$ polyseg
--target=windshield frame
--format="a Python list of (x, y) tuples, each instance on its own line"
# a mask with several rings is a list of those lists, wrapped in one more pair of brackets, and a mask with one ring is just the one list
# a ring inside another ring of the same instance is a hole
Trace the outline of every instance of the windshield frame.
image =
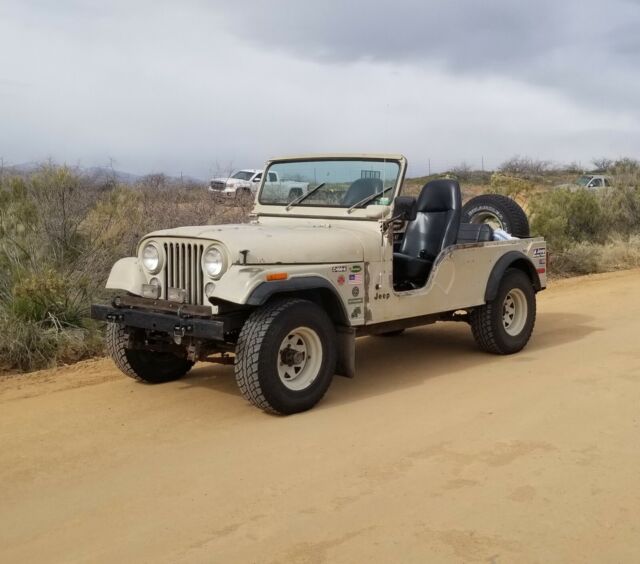
[[(388, 215), (391, 211), (393, 201), (400, 193), (404, 180), (407, 163), (405, 157), (400, 155), (335, 154), (337, 155), (313, 155), (276, 159), (272, 159), (266, 163), (262, 180), (258, 189), (255, 203), (254, 214), (259, 215), (309, 217), (323, 217), (353, 219), (371, 219), (371, 214), (380, 217)], [(321, 162), (324, 161), (351, 161), (396, 163), (399, 168), (397, 177), (392, 190), (389, 195), (389, 204), (370, 204), (365, 207), (353, 209), (349, 214), (349, 207), (335, 206), (320, 204), (306, 204), (298, 206), (294, 206), (287, 210), (287, 203), (265, 203), (261, 202), (262, 193), (269, 170), (273, 165), (296, 162)], [(366, 211), (371, 208), (375, 208), (374, 214)]]

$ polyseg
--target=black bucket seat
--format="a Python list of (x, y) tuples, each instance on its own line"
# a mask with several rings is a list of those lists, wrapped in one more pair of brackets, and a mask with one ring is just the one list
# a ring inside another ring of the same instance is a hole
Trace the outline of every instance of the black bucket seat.
[(394, 281), (397, 287), (417, 288), (425, 284), (437, 255), (444, 249), (456, 243), (460, 224), (462, 203), (460, 187), (458, 181), (447, 179), (440, 179), (429, 182), (423, 187), (417, 200), (417, 211), (416, 218), (408, 223), (398, 252), (394, 253)]

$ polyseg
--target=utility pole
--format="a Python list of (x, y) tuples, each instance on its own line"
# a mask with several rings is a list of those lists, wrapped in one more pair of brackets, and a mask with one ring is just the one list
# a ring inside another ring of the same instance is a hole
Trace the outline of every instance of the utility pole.
[(430, 177), (431, 173), (431, 161), (429, 157), (428, 162), (428, 174)]
[(484, 173), (485, 168), (484, 167), (484, 156), (481, 156), (481, 169)]

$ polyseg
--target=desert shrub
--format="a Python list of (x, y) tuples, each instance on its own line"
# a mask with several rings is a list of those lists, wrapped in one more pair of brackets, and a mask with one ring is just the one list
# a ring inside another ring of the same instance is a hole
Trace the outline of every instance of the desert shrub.
[(517, 155), (500, 164), (498, 171), (500, 172), (529, 179), (534, 179), (544, 174), (552, 169), (552, 163), (549, 161), (533, 159), (528, 157), (524, 157)]
[(616, 161), (609, 169), (609, 173), (611, 174), (614, 186), (620, 188), (640, 188), (640, 161), (629, 158), (623, 158)]
[(573, 175), (577, 175), (582, 173), (584, 169), (580, 163), (574, 161), (574, 162), (567, 163), (562, 165), (558, 166), (557, 171), (559, 173), (565, 173)]
[(614, 236), (608, 241), (602, 244), (586, 242), (573, 243), (561, 251), (552, 255), (551, 267), (554, 274), (564, 276), (616, 271), (620, 269), (640, 267), (640, 236), (636, 235), (629, 238)]
[(529, 203), (531, 198), (536, 191), (535, 185), (528, 180), (508, 174), (496, 172), (491, 175), (489, 186), (487, 193), (493, 193), (508, 196), (517, 201), (520, 206), (527, 212), (529, 211)]
[(535, 191), (535, 187), (533, 183), (525, 179), (508, 174), (498, 172), (493, 174), (492, 174), (490, 182), (491, 192), (508, 196), (515, 198), (524, 197), (528, 197)]
[(600, 193), (599, 198), (602, 210), (604, 223), (610, 231), (628, 236), (634, 233), (640, 233), (640, 188), (632, 186), (615, 186)]
[(607, 233), (605, 227), (604, 216), (598, 196), (593, 192), (582, 190), (572, 192), (566, 189), (558, 189), (535, 194), (530, 203), (530, 217), (532, 234), (541, 235), (545, 237), (550, 248), (554, 251), (561, 251), (574, 243), (585, 241), (598, 242), (602, 243), (605, 239)]
[(0, 312), (0, 330), (3, 337), (0, 341), (0, 370), (14, 370), (29, 371), (48, 367), (59, 362), (71, 362), (98, 355), (103, 353), (102, 337), (97, 325), (79, 326), (63, 324), (53, 316), (41, 321), (26, 320), (8, 315), (4, 312)]
[(606, 172), (613, 166), (614, 162), (613, 160), (606, 157), (596, 157), (598, 158), (593, 158), (591, 162), (598, 171)]
[(455, 178), (461, 182), (465, 182), (470, 180), (472, 173), (472, 169), (471, 165), (464, 161), (459, 164), (451, 168), (451, 173)]
[(119, 257), (133, 255), (140, 237), (151, 231), (179, 226), (246, 221), (253, 202), (244, 200), (240, 206), (214, 202), (203, 186), (186, 185), (162, 175), (148, 175), (133, 186), (118, 185), (116, 181), (83, 175), (77, 170), (48, 163), (31, 175), (0, 178), (0, 332), (0, 369), (34, 370), (57, 362), (68, 362), (102, 352), (100, 328), (88, 318), (90, 302), (106, 296), (104, 285), (111, 267)]

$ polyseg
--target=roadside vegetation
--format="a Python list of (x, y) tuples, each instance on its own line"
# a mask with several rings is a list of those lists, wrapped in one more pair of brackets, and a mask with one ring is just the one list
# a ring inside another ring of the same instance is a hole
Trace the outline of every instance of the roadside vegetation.
[(516, 156), (506, 161), (494, 172), (473, 170), (464, 163), (443, 174), (407, 180), (405, 188), (409, 194), (417, 194), (424, 183), (434, 178), (447, 177), (456, 178), (460, 181), (465, 199), (484, 193), (497, 193), (510, 196), (522, 206), (529, 216), (532, 234), (544, 236), (548, 243), (551, 275), (568, 276), (611, 271), (626, 268), (640, 267), (640, 162), (627, 158), (616, 160), (604, 158), (593, 159), (593, 170), (610, 178), (613, 186), (600, 190), (572, 190), (569, 186), (584, 170), (576, 164), (558, 166), (548, 162)]
[[(104, 284), (113, 263), (119, 258), (132, 255), (141, 236), (153, 230), (188, 225), (240, 222), (247, 220), (252, 202), (244, 200), (237, 205), (213, 200), (203, 185), (178, 181), (156, 174), (147, 176), (132, 185), (121, 184), (115, 178), (87, 176), (77, 169), (46, 163), (34, 172), (19, 174), (0, 172), (0, 371), (27, 371), (103, 354), (101, 330), (88, 318), (91, 301), (108, 298)], [(640, 163), (630, 159), (598, 159), (594, 166), (612, 177), (612, 188), (596, 192), (556, 187), (576, 178), (582, 171), (576, 164), (558, 168), (547, 162), (515, 157), (502, 164), (496, 172), (476, 171), (464, 163), (445, 174), (459, 179), (466, 197), (483, 193), (499, 193), (511, 196), (523, 206), (529, 215), (533, 234), (545, 236), (549, 244), (551, 273), (560, 277), (640, 266)], [(406, 180), (406, 192), (415, 194), (425, 182), (443, 174)]]
[(25, 175), (1, 175), (0, 183), (0, 370), (33, 370), (54, 364), (71, 362), (102, 353), (102, 337), (99, 329), (89, 318), (89, 307), (93, 300), (107, 297), (104, 285), (112, 264), (119, 258), (133, 254), (140, 237), (153, 230), (189, 225), (246, 221), (248, 206), (213, 205), (210, 196), (201, 185), (191, 185), (170, 181), (162, 175), (149, 175), (133, 186), (121, 185), (111, 179), (89, 177), (72, 168), (45, 163), (38, 171)]

